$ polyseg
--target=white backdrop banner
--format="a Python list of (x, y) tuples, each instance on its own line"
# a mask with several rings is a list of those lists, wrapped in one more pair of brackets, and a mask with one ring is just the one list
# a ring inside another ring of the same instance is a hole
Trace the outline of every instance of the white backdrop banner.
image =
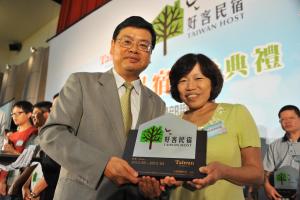
[(179, 114), (186, 107), (177, 103), (170, 97), (168, 74), (171, 67), (178, 58), (187, 53), (202, 53), (213, 59), (220, 67), (224, 76), (225, 84), (217, 102), (240, 103), (246, 105), (253, 115), (260, 131), (261, 137), (266, 138), (270, 141), (283, 135), (278, 120), (277, 113), (282, 106), (289, 104), (300, 105), (300, 97), (299, 92), (300, 80), (299, 76), (300, 72), (300, 0), (217, 0), (213, 1), (195, 0), (113, 0), (89, 15), (50, 41), (50, 52), (46, 92), (46, 98), (51, 99), (52, 95), (59, 91), (70, 74), (77, 71), (93, 72), (106, 71), (112, 67), (112, 61), (109, 53), (112, 34), (116, 26), (127, 17), (134, 15), (140, 15), (153, 24), (158, 36), (158, 42), (152, 54), (151, 64), (141, 76), (142, 81), (166, 101), (170, 113)]

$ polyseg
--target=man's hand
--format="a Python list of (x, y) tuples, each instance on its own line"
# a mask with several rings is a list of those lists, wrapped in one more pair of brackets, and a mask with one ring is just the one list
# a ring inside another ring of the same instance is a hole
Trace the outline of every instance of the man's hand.
[(7, 184), (6, 186), (6, 181), (0, 181), (0, 196), (5, 196), (6, 194)]
[(28, 187), (24, 187), (23, 185), (22, 190), (22, 195), (24, 200), (30, 200), (30, 189)]
[(14, 153), (14, 149), (15, 150), (13, 146), (11, 144), (7, 143), (8, 144), (4, 144), (4, 148), (3, 148), (6, 153)]
[(158, 197), (160, 196), (162, 192), (166, 191), (166, 187), (177, 187), (181, 185), (182, 185), (183, 182), (182, 181), (178, 181), (173, 177), (166, 176), (164, 179), (160, 179), (160, 181), (157, 180), (153, 177), (145, 176), (141, 178), (139, 182), (139, 188), (144, 197), (152, 199), (153, 198)]
[(12, 154), (19, 154), (14, 148), (12, 144), (8, 144), (8, 143), (4, 145), (4, 150), (3, 148), (4, 152)]
[(104, 171), (104, 175), (113, 182), (117, 185), (119, 186), (126, 183), (134, 183), (134, 184), (138, 183), (138, 173), (124, 160), (117, 157), (111, 157), (111, 158), (108, 162)]
[(153, 177), (145, 176), (141, 178), (138, 185), (139, 185), (139, 189), (143, 195), (144, 197), (152, 199), (152, 198), (159, 197), (162, 191), (160, 187), (160, 182)]
[(269, 184), (267, 185), (265, 184), (264, 186), (266, 195), (268, 199), (273, 200), (281, 200), (282, 197), (277, 191), (274, 187)]

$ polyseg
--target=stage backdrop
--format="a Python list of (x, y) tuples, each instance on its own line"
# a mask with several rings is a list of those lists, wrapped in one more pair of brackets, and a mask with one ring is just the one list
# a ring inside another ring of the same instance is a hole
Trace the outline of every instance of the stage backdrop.
[(252, 114), (259, 128), (261, 137), (267, 138), (268, 142), (283, 135), (277, 116), (278, 111), (284, 104), (294, 104), (300, 107), (300, 96), (299, 92), (300, 80), (300, 0), (216, 0), (212, 1), (196, 0), (113, 0), (80, 21), (50, 41), (50, 53), (46, 92), (46, 98), (51, 99), (52, 95), (59, 91), (70, 74), (77, 71), (91, 72), (106, 71), (112, 67), (111, 57), (109, 53), (112, 34), (117, 24), (129, 16), (138, 14), (154, 24), (158, 37), (158, 42), (152, 54), (151, 64), (141, 77), (144, 83), (151, 88), (164, 99), (167, 104), (169, 112), (178, 114), (186, 108), (170, 98), (169, 90), (168, 73), (170, 68), (179, 57), (187, 53), (202, 53), (208, 56), (218, 63), (226, 80), (221, 95), (217, 98), (217, 102), (240, 103), (246, 105)]

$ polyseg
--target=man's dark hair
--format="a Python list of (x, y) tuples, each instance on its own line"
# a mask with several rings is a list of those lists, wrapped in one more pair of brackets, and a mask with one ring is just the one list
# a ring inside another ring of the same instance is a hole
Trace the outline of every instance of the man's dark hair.
[(280, 119), (280, 115), (283, 111), (290, 110), (294, 110), (294, 112), (298, 115), (296, 116), (300, 117), (300, 112), (298, 107), (293, 105), (287, 105), (283, 106), (279, 111), (278, 116)]
[(33, 107), (33, 108), (37, 108), (43, 111), (44, 112), (50, 112), (51, 106), (52, 108), (52, 103), (49, 101), (43, 101), (36, 103)]
[(54, 99), (58, 97), (59, 95), (59, 93), (55, 93), (57, 94), (53, 95), (52, 99)]
[(12, 108), (17, 107), (22, 109), (25, 113), (29, 113), (32, 112), (33, 108), (33, 106), (30, 102), (26, 101), (17, 101), (13, 106)]
[(206, 56), (202, 54), (186, 54), (177, 60), (174, 65), (173, 65), (169, 74), (170, 83), (171, 87), (171, 94), (174, 99), (178, 102), (183, 102), (180, 98), (179, 92), (177, 86), (179, 82), (180, 79), (186, 75), (191, 72), (196, 64), (199, 64), (200, 68), (200, 70), (203, 74), (205, 76), (211, 81), (211, 91), (209, 99), (209, 101), (213, 100), (218, 96), (221, 91), (224, 82), (222, 74), (219, 68), (211, 59)]
[(152, 46), (152, 50), (154, 49), (156, 42), (156, 34), (154, 29), (151, 23), (148, 22), (143, 18), (139, 16), (131, 16), (120, 23), (115, 29), (113, 35), (113, 40), (116, 41), (117, 37), (121, 30), (127, 27), (132, 27), (144, 29), (148, 30), (151, 34), (152, 38), (151, 44)]

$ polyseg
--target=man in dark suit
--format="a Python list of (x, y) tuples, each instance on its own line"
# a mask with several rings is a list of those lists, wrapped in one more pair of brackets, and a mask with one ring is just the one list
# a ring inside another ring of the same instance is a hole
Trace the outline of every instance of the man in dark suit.
[(71, 75), (64, 86), (47, 122), (40, 132), (41, 147), (47, 154), (61, 165), (61, 171), (54, 199), (58, 200), (77, 199), (93, 200), (122, 199), (137, 199), (142, 198), (137, 188), (138, 174), (125, 160), (121, 159), (127, 138), (127, 132), (122, 113), (120, 100), (126, 90), (124, 83), (129, 83), (134, 86), (130, 93), (131, 116), (131, 128), (135, 128), (142, 123), (164, 114), (165, 110), (165, 103), (154, 93), (142, 84), (139, 78), (140, 73), (145, 70), (150, 62), (150, 57), (156, 41), (155, 32), (151, 24), (140, 17), (134, 16), (126, 19), (116, 27), (112, 39), (110, 52), (112, 56), (114, 68), (104, 73), (76, 73)]

